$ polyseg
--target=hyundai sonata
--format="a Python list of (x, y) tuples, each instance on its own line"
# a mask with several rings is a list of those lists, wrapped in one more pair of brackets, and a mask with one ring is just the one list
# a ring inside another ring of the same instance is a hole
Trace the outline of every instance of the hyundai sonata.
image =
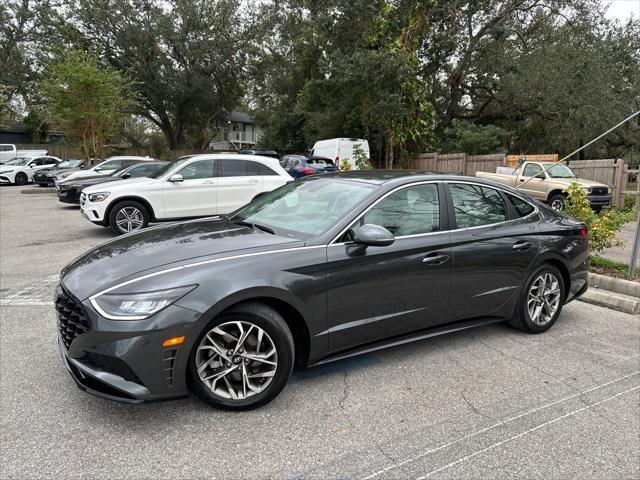
[(64, 362), (80, 388), (96, 395), (129, 403), (185, 396), (190, 390), (211, 406), (244, 411), (267, 403), (284, 388), (295, 364), (309, 366), (489, 323), (507, 321), (516, 328), (531, 333), (542, 333), (556, 322), (564, 305), (587, 290), (588, 251), (586, 227), (506, 186), (473, 178), (390, 171), (354, 171), (305, 178), (282, 186), (229, 215), (146, 229), (98, 246), (64, 268), (55, 295), (59, 329), (59, 344)]

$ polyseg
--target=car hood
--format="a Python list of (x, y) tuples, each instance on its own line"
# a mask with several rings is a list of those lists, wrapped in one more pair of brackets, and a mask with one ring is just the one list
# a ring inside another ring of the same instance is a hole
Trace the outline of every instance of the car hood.
[(94, 248), (76, 259), (64, 268), (61, 274), (61, 281), (71, 294), (82, 300), (105, 289), (160, 267), (175, 267), (195, 259), (202, 260), (208, 257), (260, 247), (271, 247), (300, 242), (290, 238), (271, 234), (244, 226), (235, 225), (224, 218), (212, 218), (201, 220), (177, 223), (167, 226), (149, 228), (133, 234), (129, 234)]
[(554, 183), (565, 186), (569, 186), (570, 184), (575, 182), (579, 183), (583, 187), (609, 187), (603, 183), (585, 179), (579, 178), (550, 178)]
[(94, 170), (90, 169), (86, 170), (80, 170), (73, 173), (65, 180), (68, 180), (82, 178), (94, 176), (106, 176), (110, 175), (113, 171), (114, 170), (109, 170), (104, 173), (95, 172)]
[[(124, 188), (125, 189), (129, 188), (128, 186), (133, 184), (152, 183), (156, 181), (156, 179), (146, 177), (142, 177), (125, 179), (109, 177), (119, 181), (115, 184), (109, 187), (110, 192), (115, 188), (120, 189)], [(100, 185), (94, 185), (82, 190), (86, 193), (95, 193), (102, 190)]]
[(119, 177), (105, 176), (92, 176), (90, 177), (76, 178), (69, 180), (64, 180), (58, 183), (61, 186), (67, 186), (71, 187), (84, 186), (88, 186), (121, 180), (123, 180)]

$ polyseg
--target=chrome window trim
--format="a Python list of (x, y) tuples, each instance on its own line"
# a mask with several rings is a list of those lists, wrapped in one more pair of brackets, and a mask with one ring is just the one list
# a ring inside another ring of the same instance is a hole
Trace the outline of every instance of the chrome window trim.
[(348, 229), (378, 203), (389, 195), (404, 187), (412, 186), (431, 183), (441, 183), (449, 185), (453, 183), (461, 183), (475, 185), (496, 190), (515, 197), (530, 205), (534, 210), (526, 216), (494, 223), (471, 227), (459, 228), (419, 234), (407, 235), (395, 237), (397, 239), (412, 238), (450, 232), (454, 232), (482, 228), (505, 224), (516, 221), (526, 219), (540, 212), (538, 207), (518, 194), (514, 194), (498, 187), (468, 180), (460, 180), (434, 180), (424, 181), (402, 185), (388, 192), (371, 205), (335, 237), (327, 246), (344, 245), (353, 244), (353, 242), (336, 242)]

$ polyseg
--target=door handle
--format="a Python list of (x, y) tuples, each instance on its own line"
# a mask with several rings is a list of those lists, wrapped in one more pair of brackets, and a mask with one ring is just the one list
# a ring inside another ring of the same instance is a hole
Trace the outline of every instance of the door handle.
[(205, 181), (204, 180), (203, 185), (214, 185), (218, 182), (211, 180), (209, 181)]
[(528, 241), (519, 241), (514, 244), (513, 244), (512, 248), (513, 250), (522, 251), (528, 250), (532, 247), (532, 243)]
[(448, 255), (435, 253), (434, 254), (430, 254), (424, 257), (422, 261), (423, 264), (436, 266), (434, 265), (440, 265), (448, 261), (449, 257)]
[(258, 182), (258, 180), (254, 179), (250, 179), (249, 178), (248, 183), (253, 184), (257, 184)]

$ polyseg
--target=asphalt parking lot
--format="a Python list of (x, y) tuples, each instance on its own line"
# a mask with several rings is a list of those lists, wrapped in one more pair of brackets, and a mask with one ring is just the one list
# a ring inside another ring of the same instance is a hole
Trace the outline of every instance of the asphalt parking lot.
[(51, 298), (59, 270), (81, 252), (114, 236), (110, 230), (95, 227), (82, 219), (77, 208), (60, 204), (53, 194), (23, 195), (18, 187), (0, 187), (0, 451), (2, 478), (205, 478), (230, 480), (243, 478), (320, 479), (471, 478), (563, 478), (615, 479), (640, 478), (640, 318), (579, 302), (568, 305), (552, 331), (534, 337), (499, 324), (432, 339), (307, 370), (296, 370), (288, 387), (268, 406), (245, 414), (215, 411), (194, 398), (144, 405), (125, 405), (96, 398), (79, 391), (63, 367), (56, 344), (56, 324)]

